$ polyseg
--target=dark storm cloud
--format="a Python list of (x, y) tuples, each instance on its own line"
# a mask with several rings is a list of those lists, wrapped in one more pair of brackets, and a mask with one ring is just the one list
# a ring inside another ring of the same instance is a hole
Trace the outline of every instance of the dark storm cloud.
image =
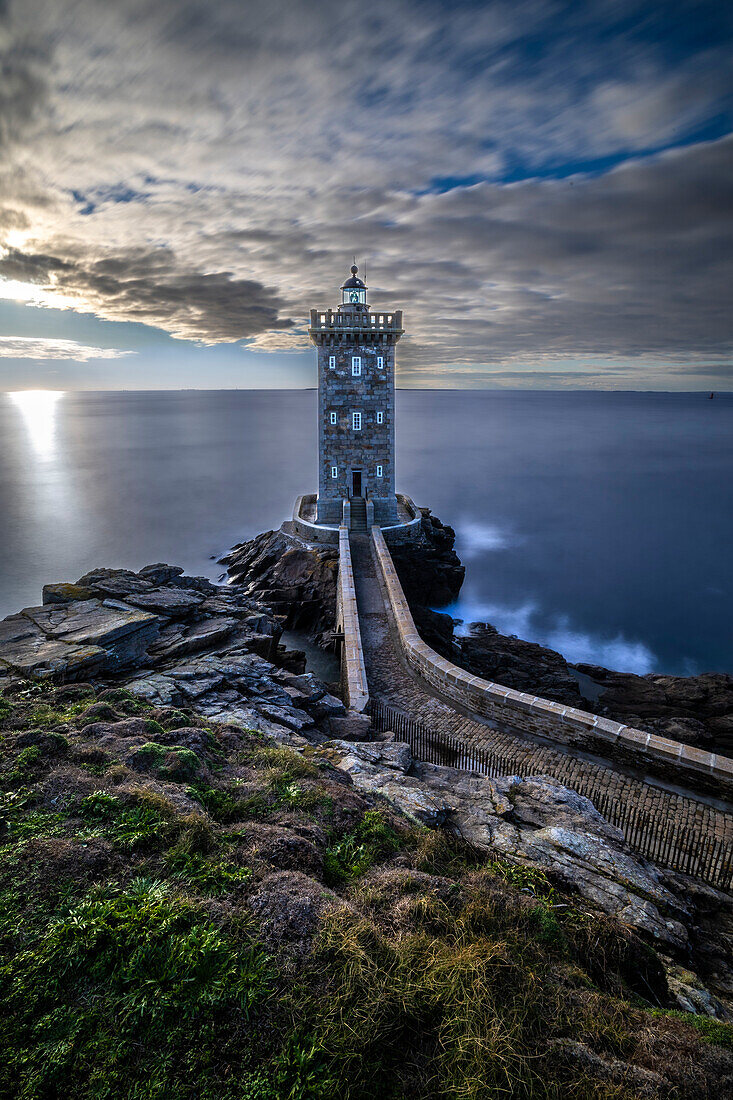
[(10, 5), (4, 0), (0, 0), (0, 154), (21, 138), (24, 132), (36, 115), (46, 92), (46, 85), (42, 75), (43, 67), (48, 63), (48, 56), (45, 50), (24, 35), (17, 36), (11, 33), (10, 16)]
[(178, 337), (209, 342), (242, 340), (275, 327), (287, 330), (293, 323), (288, 319), (278, 318), (279, 299), (274, 291), (255, 281), (234, 278), (231, 272), (204, 273), (193, 270), (180, 270), (171, 251), (162, 248), (155, 250), (136, 249), (94, 260), (70, 259), (41, 253), (27, 254), (12, 248), (0, 259), (0, 277), (79, 297), (83, 306), (111, 319), (135, 321), (162, 328)]
[(118, 0), (112, 5), (90, 0), (0, 0), (0, 140), (11, 152), (0, 161), (0, 230), (8, 235), (0, 275), (64, 296), (65, 304), (116, 320), (143, 321), (181, 338), (208, 341), (251, 339), (263, 351), (305, 346), (307, 308), (329, 304), (353, 252), (368, 258), (374, 304), (403, 304), (411, 333), (402, 344), (405, 377), (418, 383), (438, 366), (457, 365), (478, 378), (485, 364), (530, 365), (578, 357), (625, 357), (632, 364), (720, 359), (732, 351), (729, 303), (733, 161), (731, 142), (723, 137), (730, 84), (728, 14), (720, 4), (562, 3), (558, 0), (440, 4), (430, 0), (375, 0), (367, 12), (353, 0), (276, 0), (265, 6), (234, 0)]

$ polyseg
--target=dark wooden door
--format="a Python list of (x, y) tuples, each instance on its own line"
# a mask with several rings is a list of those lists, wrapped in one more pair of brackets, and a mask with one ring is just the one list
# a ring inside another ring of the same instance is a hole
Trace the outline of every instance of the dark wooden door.
[(359, 498), (362, 494), (362, 476), (361, 471), (353, 471), (352, 476), (353, 487), (352, 488), (352, 495)]

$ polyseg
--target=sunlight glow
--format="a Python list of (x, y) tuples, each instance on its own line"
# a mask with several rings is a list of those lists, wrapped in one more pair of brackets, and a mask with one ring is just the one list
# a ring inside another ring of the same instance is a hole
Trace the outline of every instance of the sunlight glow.
[(9, 394), (11, 400), (22, 416), (31, 445), (37, 457), (44, 460), (53, 458), (55, 449), (56, 411), (59, 400), (64, 396), (64, 391), (29, 390), (13, 392)]
[(61, 309), (71, 307), (77, 300), (63, 293), (43, 289), (35, 285), (14, 280), (0, 279), (0, 298), (41, 306), (48, 306)]

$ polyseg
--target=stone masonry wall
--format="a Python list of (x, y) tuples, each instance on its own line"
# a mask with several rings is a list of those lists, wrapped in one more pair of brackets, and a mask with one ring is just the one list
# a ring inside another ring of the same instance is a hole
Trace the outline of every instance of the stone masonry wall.
[(337, 594), (337, 607), (336, 626), (343, 631), (341, 673), (343, 697), (348, 708), (361, 713), (365, 710), (369, 699), (366, 673), (359, 621), (348, 530), (344, 525), (339, 530), (339, 568)]
[[(319, 521), (337, 523), (341, 520), (341, 501), (350, 494), (353, 470), (361, 470), (363, 494), (368, 493), (375, 503), (375, 517), (378, 522), (396, 521), (394, 453), (394, 344), (388, 339), (367, 343), (342, 337), (339, 343), (325, 343), (318, 346), (319, 420)], [(352, 376), (352, 356), (361, 356), (361, 375)], [(353, 430), (352, 412), (361, 412), (362, 430)], [(377, 464), (383, 467), (383, 477), (376, 477)], [(377, 356), (383, 356), (383, 370), (377, 367)], [(331, 412), (336, 412), (337, 425), (330, 424)], [(332, 478), (330, 469), (335, 466), (338, 470), (337, 478)], [(383, 424), (377, 424), (377, 414), (383, 412)], [(329, 367), (330, 356), (335, 357), (336, 367)]]
[(471, 712), (555, 742), (574, 746), (599, 755), (726, 798), (733, 796), (733, 760), (666, 739), (574, 708), (516, 691), (474, 676), (443, 658), (423, 642), (417, 631), (382, 532), (373, 526), (371, 539), (377, 572), (388, 596), (389, 606), (401, 649), (409, 666), (441, 695)]

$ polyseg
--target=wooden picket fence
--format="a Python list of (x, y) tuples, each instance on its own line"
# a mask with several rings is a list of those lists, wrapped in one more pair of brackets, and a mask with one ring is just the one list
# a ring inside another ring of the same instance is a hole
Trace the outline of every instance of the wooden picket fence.
[[(720, 888), (730, 890), (733, 882), (733, 846), (723, 838), (710, 836), (699, 830), (691, 829), (657, 813), (651, 815), (641, 807), (628, 801), (620, 801), (592, 775), (563, 776), (561, 767), (555, 777), (591, 800), (605, 819), (621, 830), (627, 843), (641, 855), (656, 863), (695, 877)], [(437, 732), (380, 700), (372, 698), (369, 705), (373, 728), (378, 731), (391, 730), (398, 740), (408, 743), (415, 757), (426, 762), (479, 773), (491, 778), (513, 775), (524, 777), (538, 772), (537, 765), (520, 754), (463, 739), (450, 732)], [(546, 764), (542, 770), (551, 773)]]

